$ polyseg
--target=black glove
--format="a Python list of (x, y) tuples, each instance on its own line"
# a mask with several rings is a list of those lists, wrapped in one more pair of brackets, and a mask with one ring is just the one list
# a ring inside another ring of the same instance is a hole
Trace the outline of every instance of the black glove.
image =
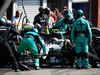
[(42, 56), (46, 56), (46, 55), (45, 51)]
[(21, 57), (21, 53), (17, 53), (19, 57)]

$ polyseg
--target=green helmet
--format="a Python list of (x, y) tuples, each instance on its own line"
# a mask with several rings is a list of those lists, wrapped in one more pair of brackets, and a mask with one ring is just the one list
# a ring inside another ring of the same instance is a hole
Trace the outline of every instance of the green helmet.
[(38, 33), (38, 30), (36, 28), (32, 28), (31, 32), (32, 31), (36, 33)]
[(66, 10), (63, 12), (64, 16), (68, 13), (70, 13), (69, 10)]
[(6, 20), (4, 18), (0, 18), (0, 25), (5, 25), (6, 24)]
[(77, 10), (76, 13), (77, 18), (79, 16), (83, 16), (83, 11), (81, 10)]

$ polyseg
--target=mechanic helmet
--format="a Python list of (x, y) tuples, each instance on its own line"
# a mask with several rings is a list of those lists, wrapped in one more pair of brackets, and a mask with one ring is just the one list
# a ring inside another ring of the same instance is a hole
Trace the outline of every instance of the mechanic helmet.
[(83, 16), (83, 14), (84, 14), (82, 10), (77, 10), (76, 12), (76, 16), (79, 17)]
[(36, 33), (38, 33), (38, 30), (36, 28), (32, 28), (31, 32), (32, 31)]
[(0, 25), (5, 25), (6, 24), (6, 20), (4, 18), (0, 18)]
[(50, 8), (46, 7), (45, 9), (45, 13), (47, 16), (50, 12)]
[(70, 40), (68, 39), (67, 38), (64, 42), (64, 46), (67, 46), (71, 44)]
[(70, 13), (69, 10), (66, 10), (62, 13), (65, 15), (68, 13)]
[(42, 6), (39, 7), (39, 12), (42, 14), (46, 13), (45, 12), (45, 8)]
[(65, 20), (72, 20), (74, 18), (71, 17), (71, 13), (67, 13), (63, 16), (67, 19)]

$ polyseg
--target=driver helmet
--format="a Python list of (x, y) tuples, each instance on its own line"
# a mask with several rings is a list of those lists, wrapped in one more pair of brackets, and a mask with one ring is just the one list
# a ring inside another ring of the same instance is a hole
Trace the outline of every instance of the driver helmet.
[(32, 23), (28, 23), (24, 25), (24, 29), (29, 28), (34, 28), (34, 25)]

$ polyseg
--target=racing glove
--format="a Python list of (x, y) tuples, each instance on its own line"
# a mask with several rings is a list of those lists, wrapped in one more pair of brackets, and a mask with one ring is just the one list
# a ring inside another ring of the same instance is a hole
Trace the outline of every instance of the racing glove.
[(46, 29), (47, 34), (49, 34), (49, 29)]

